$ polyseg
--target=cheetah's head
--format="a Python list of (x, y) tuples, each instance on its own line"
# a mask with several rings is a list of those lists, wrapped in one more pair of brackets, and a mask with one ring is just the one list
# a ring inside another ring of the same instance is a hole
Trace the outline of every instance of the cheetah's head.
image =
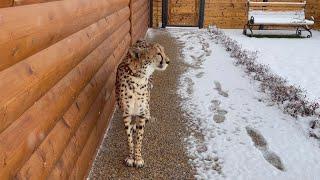
[(144, 40), (138, 40), (133, 46), (129, 48), (129, 52), (131, 56), (133, 59), (132, 64), (131, 62), (132, 69), (138, 69), (142, 68), (148, 70), (148, 74), (153, 72), (155, 70), (165, 70), (167, 67), (170, 61), (168, 57), (165, 53), (164, 51), (164, 47), (157, 43), (150, 43)]
[(151, 65), (154, 69), (159, 70), (165, 70), (169, 64), (170, 62), (169, 58), (168, 57), (165, 53), (164, 51), (164, 47), (157, 43), (153, 43), (155, 44), (151, 44), (147, 54), (147, 60), (149, 60)]

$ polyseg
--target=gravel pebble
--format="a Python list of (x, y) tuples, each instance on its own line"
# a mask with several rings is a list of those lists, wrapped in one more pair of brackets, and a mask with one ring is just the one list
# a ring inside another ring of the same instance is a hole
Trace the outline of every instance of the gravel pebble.
[(123, 162), (128, 152), (126, 138), (123, 124), (120, 113), (116, 111), (111, 121), (107, 136), (103, 141), (101, 147), (104, 150), (100, 150), (95, 160), (88, 179), (194, 179), (195, 170), (189, 165), (184, 142), (184, 138), (188, 135), (185, 122), (188, 121), (187, 117), (184, 117), (180, 105), (181, 100), (177, 94), (178, 82), (179, 75), (185, 71), (186, 67), (179, 56), (181, 47), (175, 39), (171, 37), (169, 33), (164, 30), (153, 30), (151, 41), (158, 42), (164, 46), (171, 62), (167, 70), (163, 72), (156, 72), (154, 76), (154, 87), (151, 93), (151, 115), (158, 119), (157, 121), (147, 124), (146, 126), (142, 152), (145, 162), (145, 167), (141, 169), (131, 168), (126, 167)]

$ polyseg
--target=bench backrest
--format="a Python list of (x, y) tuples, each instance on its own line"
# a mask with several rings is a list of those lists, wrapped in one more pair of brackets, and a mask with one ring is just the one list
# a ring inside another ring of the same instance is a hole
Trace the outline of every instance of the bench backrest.
[(282, 2), (284, 1), (278, 2), (258, 2), (248, 1), (248, 18), (249, 20), (252, 15), (256, 18), (264, 18), (287, 19), (297, 19), (304, 20), (305, 18), (305, 13), (306, 1), (298, 2)]

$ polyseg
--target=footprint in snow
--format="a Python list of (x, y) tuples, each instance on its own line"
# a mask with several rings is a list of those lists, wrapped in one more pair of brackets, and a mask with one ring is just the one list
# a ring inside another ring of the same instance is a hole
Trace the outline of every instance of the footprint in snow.
[(218, 91), (218, 94), (224, 97), (228, 97), (229, 96), (228, 92), (227, 92), (223, 90), (222, 89), (221, 83), (217, 81), (214, 81), (215, 89), (216, 90)]
[(220, 123), (224, 122), (226, 118), (225, 117), (224, 115), (216, 114), (213, 116), (213, 120), (217, 123)]
[(251, 139), (256, 147), (260, 150), (263, 155), (264, 159), (279, 170), (284, 171), (285, 169), (280, 157), (274, 152), (269, 149), (268, 144), (266, 140), (261, 133), (257, 130), (251, 127), (248, 127), (247, 125), (246, 129), (247, 133), (251, 138)]
[(199, 78), (204, 77), (202, 76), (206, 73), (202, 72), (200, 72), (196, 74), (196, 77)]
[(213, 120), (217, 123), (221, 123), (225, 121), (226, 119), (225, 115), (229, 112), (228, 111), (223, 109), (219, 109), (219, 106), (215, 111), (216, 114), (213, 116)]

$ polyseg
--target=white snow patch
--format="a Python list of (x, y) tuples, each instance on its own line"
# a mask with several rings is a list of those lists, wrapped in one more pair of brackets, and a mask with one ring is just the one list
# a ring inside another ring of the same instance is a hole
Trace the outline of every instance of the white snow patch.
[(242, 30), (224, 30), (225, 34), (240, 43), (245, 49), (253, 51), (259, 51), (258, 55), (257, 62), (268, 65), (273, 72), (288, 80), (289, 83), (300, 87), (305, 90), (306, 90), (307, 96), (310, 100), (320, 101), (320, 80), (319, 76), (320, 62), (320, 31), (313, 31), (313, 37), (311, 38), (300, 39), (292, 38), (252, 38), (242, 35)]
[[(320, 163), (319, 148), (315, 140), (311, 139), (305, 130), (308, 119), (304, 118), (295, 119), (285, 114), (278, 108), (269, 103), (265, 94), (259, 92), (257, 83), (249, 79), (241, 68), (235, 66), (233, 60), (222, 46), (213, 42), (205, 30), (168, 29), (171, 34), (185, 44), (182, 54), (185, 61), (190, 67), (187, 72), (180, 77), (180, 88), (179, 93), (183, 99), (182, 106), (188, 116), (192, 117), (192, 121), (187, 124), (193, 132), (186, 140), (190, 162), (197, 170), (196, 179), (243, 179), (247, 180), (292, 179), (317, 179), (320, 175)], [(267, 141), (269, 149), (280, 157), (285, 169), (284, 171), (280, 171), (265, 160), (261, 151), (255, 146), (246, 131), (247, 125), (259, 131)], [(281, 48), (298, 55), (291, 47), (292, 43), (296, 48), (298, 44), (287, 42), (291, 40), (279, 40), (280, 45), (273, 44), (278, 48), (271, 48), (276, 50)], [(278, 55), (272, 54), (275, 58), (281, 56), (282, 61), (290, 62), (291, 56), (280, 53)], [(214, 115), (220, 115), (225, 117), (225, 121), (214, 121)], [(310, 43), (316, 41), (311, 38), (307, 40), (303, 39), (303, 42)], [(221, 84), (221, 92), (217, 89), (217, 84)], [(249, 47), (257, 48), (254, 43)], [(236, 31), (230, 31), (231, 35)], [(315, 58), (311, 52), (311, 58)]]

